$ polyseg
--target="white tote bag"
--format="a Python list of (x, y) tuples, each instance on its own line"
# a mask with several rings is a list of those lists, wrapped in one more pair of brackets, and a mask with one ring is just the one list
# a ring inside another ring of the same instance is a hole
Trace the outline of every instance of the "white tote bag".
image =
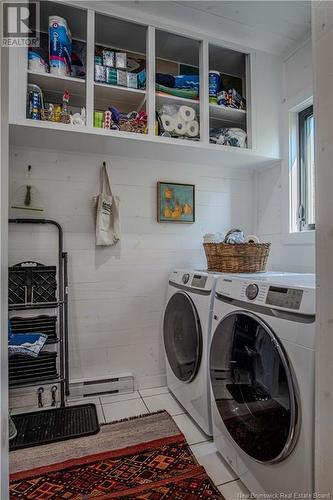
[(113, 196), (111, 188), (110, 180), (105, 161), (101, 169), (101, 191), (96, 200), (96, 246), (111, 246), (116, 244), (120, 239), (119, 205), (120, 201), (117, 196)]

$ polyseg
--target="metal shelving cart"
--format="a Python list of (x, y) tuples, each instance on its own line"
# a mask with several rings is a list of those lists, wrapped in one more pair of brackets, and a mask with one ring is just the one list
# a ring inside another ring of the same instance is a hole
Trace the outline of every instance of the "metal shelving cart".
[[(12, 224), (31, 224), (52, 225), (57, 229), (58, 239), (58, 266), (46, 266), (36, 262), (22, 262), (9, 268), (9, 294), (8, 298), (12, 333), (21, 333), (38, 332), (48, 334), (48, 339), (42, 350), (36, 358), (18, 355), (9, 357), (9, 388), (17, 388), (38, 386), (38, 406), (42, 407), (41, 401), (43, 385), (52, 385), (51, 391), (52, 399), (51, 408), (12, 415), (12, 423), (17, 432), (10, 443), (10, 451), (94, 434), (100, 431), (96, 406), (91, 403), (66, 406), (66, 398), (69, 394), (68, 318), (68, 255), (63, 250), (63, 232), (61, 226), (55, 220), (17, 218), (8, 220)], [(56, 391), (60, 384), (60, 407), (56, 408)], [(21, 317), (13, 316), (13, 311), (30, 311)], [(35, 316), (31, 316), (31, 312), (36, 310), (40, 312)], [(49, 310), (53, 310), (53, 314), (48, 314)]]
[[(65, 397), (69, 395), (68, 331), (68, 290), (67, 253), (63, 251), (63, 232), (59, 223), (53, 220), (17, 218), (8, 220), (12, 224), (51, 225), (56, 228), (58, 236), (58, 261), (57, 266), (46, 266), (39, 263), (30, 261), (17, 264), (9, 268), (9, 311), (39, 311), (37, 316), (14, 316), (10, 318), (12, 332), (17, 333), (39, 332), (48, 334), (48, 339), (44, 349), (37, 358), (14, 356), (9, 357), (9, 388), (28, 387), (53, 384), (56, 388), (60, 386), (60, 406), (65, 407)], [(45, 310), (53, 310), (53, 314), (46, 314)], [(52, 346), (54, 350), (48, 350), (47, 346)], [(52, 394), (54, 402), (56, 397)]]

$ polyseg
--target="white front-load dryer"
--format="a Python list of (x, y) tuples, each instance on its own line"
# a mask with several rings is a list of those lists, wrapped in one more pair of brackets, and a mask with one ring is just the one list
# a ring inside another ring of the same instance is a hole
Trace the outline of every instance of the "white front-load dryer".
[(314, 447), (314, 369), (315, 325), (315, 278), (313, 274), (267, 273), (260, 275), (224, 275), (217, 281), (213, 315), (212, 334), (209, 359), (212, 401), (213, 434), (217, 448), (251, 492), (256, 495), (265, 494), (275, 499), (282, 495), (311, 495), (314, 487), (313, 473)]
[(169, 389), (180, 403), (203, 431), (208, 435), (212, 435), (210, 386), (208, 368), (208, 351), (210, 338), (213, 302), (215, 290), (216, 276), (207, 272), (188, 270), (174, 270), (169, 278), (167, 298), (163, 321), (163, 334), (166, 359), (167, 384)]

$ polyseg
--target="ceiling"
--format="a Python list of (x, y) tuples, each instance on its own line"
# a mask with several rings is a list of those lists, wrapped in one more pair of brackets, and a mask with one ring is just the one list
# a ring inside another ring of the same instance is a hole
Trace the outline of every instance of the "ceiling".
[(288, 55), (310, 38), (311, 32), (311, 1), (275, 1), (268, 0), (254, 1), (250, 0), (246, 1), (198, 1), (194, 0), (182, 1), (148, 1), (142, 0), (129, 1), (123, 0), (115, 3), (124, 8), (136, 9), (142, 14), (148, 14), (181, 23), (191, 24), (194, 30), (208, 33), (212, 36), (216, 35), (236, 43), (245, 44), (251, 48), (258, 49), (284, 56)]

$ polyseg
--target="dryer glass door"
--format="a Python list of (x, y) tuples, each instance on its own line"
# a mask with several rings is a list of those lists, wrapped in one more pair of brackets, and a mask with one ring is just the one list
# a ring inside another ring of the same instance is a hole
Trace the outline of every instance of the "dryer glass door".
[(165, 311), (163, 329), (165, 350), (169, 364), (175, 375), (178, 379), (184, 382), (189, 382), (193, 380), (196, 375), (200, 365), (202, 352), (202, 336), (199, 317), (195, 307), (190, 297), (185, 292), (177, 292), (170, 298)]
[(266, 323), (251, 313), (236, 312), (228, 315), (220, 322), (213, 336), (210, 354), (210, 373), (213, 393), (218, 410), (226, 428), (233, 439), (244, 452), (256, 460), (264, 463), (280, 461), (290, 453), (296, 441), (297, 408), (295, 388), (287, 357), (281, 344)]

